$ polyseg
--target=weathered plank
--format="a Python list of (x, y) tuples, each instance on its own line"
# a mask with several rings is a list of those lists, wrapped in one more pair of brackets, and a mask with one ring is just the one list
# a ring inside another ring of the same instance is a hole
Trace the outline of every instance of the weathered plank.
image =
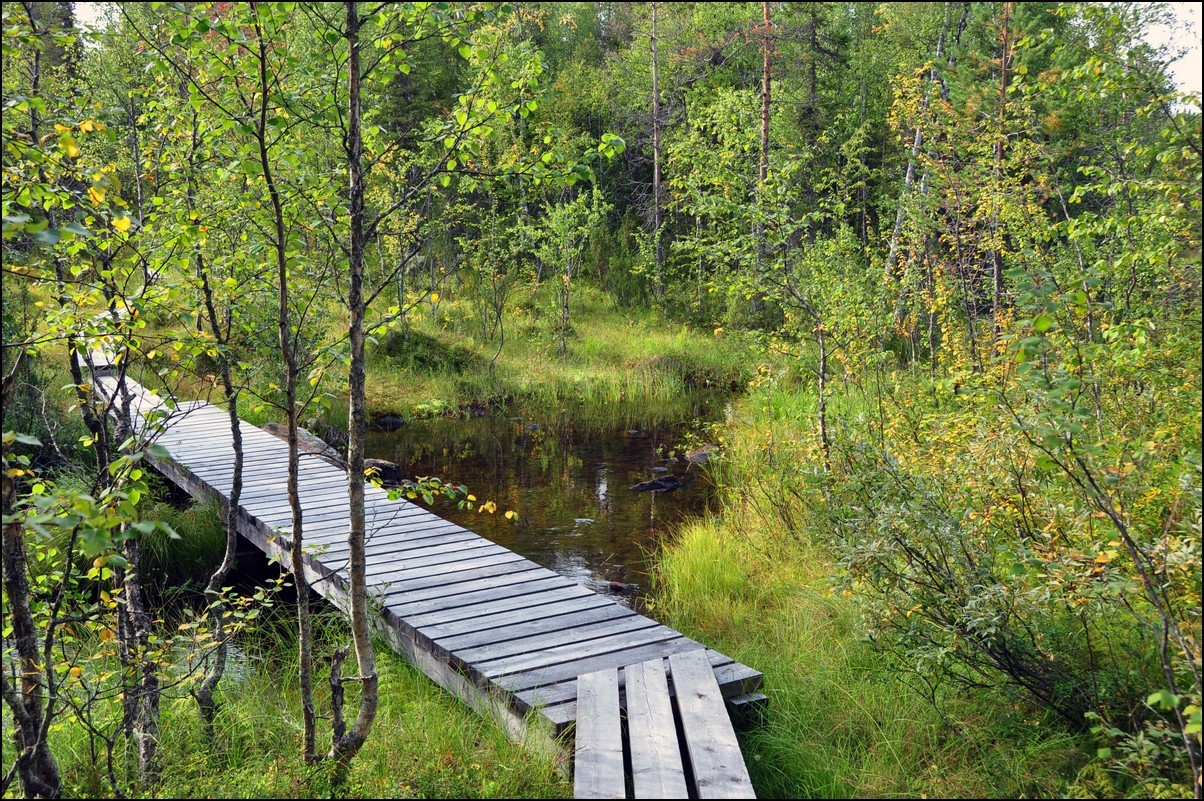
[[(593, 616), (597, 619), (566, 628), (562, 628), (519, 639), (470, 647), (460, 647), (455, 650), (457, 658), (479, 667), (489, 668), (511, 658), (525, 659), (534, 654), (540, 655), (536, 659), (551, 658), (570, 658), (566, 653), (574, 654), (578, 657), (594, 648), (600, 650), (608, 647), (606, 638), (657, 627), (656, 622), (630, 612), (618, 615), (608, 614), (604, 611)], [(575, 651), (566, 651), (570, 646), (579, 646)]]
[(546, 609), (529, 610), (524, 609), (517, 613), (492, 617), (491, 624), (481, 629), (479, 622), (474, 630), (460, 633), (446, 633), (449, 627), (430, 627), (424, 633), (444, 648), (458, 650), (505, 642), (520, 641), (527, 647), (537, 646), (534, 636), (621, 617), (635, 616), (630, 610), (599, 597), (598, 603), (588, 606), (581, 603), (574, 604), (564, 613)]
[(657, 659), (625, 667), (625, 706), (627, 715), (633, 788), (635, 799), (687, 799), (688, 793), (663, 659)]
[(450, 594), (441, 590), (412, 592), (401, 589), (384, 592), (384, 604), (399, 617), (405, 617), (410, 614), (446, 609), (484, 602), (495, 602), (503, 598), (528, 595), (546, 590), (563, 588), (572, 583), (541, 568), (528, 570), (519, 575), (505, 575), (499, 579), (487, 578), (464, 582), (448, 589), (456, 591)]
[(512, 561), (485, 566), (475, 565), (466, 565), (456, 570), (442, 570), (436, 567), (420, 574), (380, 583), (370, 578), (374, 586), (383, 596), (387, 593), (401, 593), (401, 597), (417, 598), (420, 592), (431, 590), (446, 592), (460, 583), (492, 577), (502, 577), (509, 576), (518, 581), (526, 580), (527, 574), (542, 570), (539, 566), (514, 554), (516, 558)]
[(597, 596), (589, 590), (575, 583), (570, 582), (546, 590), (534, 596), (528, 595), (512, 597), (504, 599), (490, 599), (468, 604), (425, 612), (407, 614), (405, 618), (406, 622), (425, 631), (430, 627), (445, 624), (464, 623), (468, 625), (475, 625), (490, 614), (512, 612), (551, 604), (570, 603)]
[(490, 661), (484, 665), (484, 673), (492, 678), (511, 674), (524, 673), (565, 663), (569, 663), (614, 653), (621, 653), (631, 648), (673, 639), (682, 636), (677, 632), (661, 625), (650, 619), (635, 615), (634, 620), (625, 620), (618, 623), (637, 628), (581, 642), (524, 653), (516, 656)]
[[(525, 710), (533, 706), (546, 707), (545, 712), (555, 723), (562, 724), (573, 721), (575, 715), (565, 712), (565, 708), (575, 709), (575, 676), (558, 683), (542, 685), (536, 688), (520, 691), (516, 695)], [(755, 691), (760, 685), (763, 677), (759, 672), (738, 663), (722, 653), (708, 649), (707, 656), (726, 699)], [(620, 692), (623, 693), (624, 679), (620, 674)], [(552, 714), (567, 715), (557, 718)]]
[[(407, 579), (441, 575), (446, 577), (447, 582), (468, 580), (469, 576), (480, 570), (487, 570), (501, 566), (507, 566), (502, 572), (513, 572), (520, 569), (537, 568), (536, 564), (513, 552), (487, 553), (479, 556), (446, 554), (426, 560), (414, 559), (412, 567), (399, 566), (395, 563), (384, 563), (375, 569), (371, 565), (368, 573), (371, 583), (401, 586)], [(488, 549), (477, 549), (484, 552)]]
[(622, 741), (617, 669), (611, 669), (582, 675), (578, 681), (578, 707), (580, 711), (575, 734), (574, 798), (624, 799), (625, 795)]
[(700, 650), (671, 655), (669, 661), (675, 688), (677, 702), (694, 779), (700, 798), (756, 798), (737, 740), (711, 667), (704, 653)]
[[(524, 672), (502, 675), (494, 678), (494, 683), (503, 688), (514, 692), (536, 688), (548, 684), (555, 684), (588, 672), (609, 667), (620, 667), (629, 664), (688, 650), (693, 650), (703, 647), (698, 643), (679, 634), (676, 638), (661, 640), (584, 658), (570, 662), (532, 669)], [(540, 702), (540, 696), (536, 693), (531, 696), (537, 706)]]

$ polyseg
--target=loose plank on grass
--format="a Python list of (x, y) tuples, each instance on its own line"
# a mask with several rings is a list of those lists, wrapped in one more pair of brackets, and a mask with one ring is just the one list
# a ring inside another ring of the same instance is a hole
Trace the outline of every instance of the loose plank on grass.
[(714, 674), (704, 652), (700, 650), (670, 655), (669, 661), (675, 687), (677, 701), (694, 778), (700, 798), (755, 798), (750, 779)]
[(626, 705), (634, 796), (638, 799), (686, 799), (688, 796), (674, 716), (662, 658), (625, 667)]
[(625, 787), (617, 670), (613, 668), (580, 676), (578, 683), (578, 707), (582, 712), (578, 719), (575, 737), (574, 798), (621, 799), (625, 798)]

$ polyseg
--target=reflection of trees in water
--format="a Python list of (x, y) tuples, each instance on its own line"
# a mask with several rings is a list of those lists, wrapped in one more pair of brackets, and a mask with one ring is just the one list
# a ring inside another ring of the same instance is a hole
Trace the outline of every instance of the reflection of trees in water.
[[(596, 432), (557, 427), (526, 428), (526, 424), (505, 418), (489, 417), (464, 420), (446, 419), (419, 421), (394, 432), (374, 434), (369, 444), (369, 455), (397, 462), (405, 474), (435, 476), (467, 485), (477, 499), (497, 502), (498, 515), (459, 512), (438, 504), (433, 511), (549, 568), (589, 582), (603, 591), (607, 582), (637, 583), (647, 588), (647, 555), (680, 518), (706, 513), (714, 488), (696, 476), (674, 495), (658, 498), (652, 493), (630, 493), (629, 486), (660, 475), (650, 471), (679, 444), (684, 428), (657, 428)], [(505, 519), (501, 513), (510, 508), (521, 515), (517, 524)], [(673, 472), (680, 473), (683, 465), (667, 465)]]

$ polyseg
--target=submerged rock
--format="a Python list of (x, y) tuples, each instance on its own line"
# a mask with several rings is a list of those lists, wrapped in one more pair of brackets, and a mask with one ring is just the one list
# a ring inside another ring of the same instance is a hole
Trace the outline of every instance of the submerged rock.
[(692, 464), (704, 464), (714, 454), (718, 446), (712, 443), (708, 443), (690, 451), (685, 454), (686, 461)]
[(684, 485), (676, 476), (670, 475), (659, 479), (655, 479), (637, 484), (631, 487), (632, 492), (639, 492), (650, 491), (657, 493), (672, 492)]
[(369, 422), (369, 426), (372, 430), (388, 432), (394, 431), (402, 427), (405, 422), (404, 418), (399, 414), (393, 413), (385, 413), (374, 416)]
[(651, 468), (653, 473), (668, 473), (670, 468), (662, 466), (656, 466)]

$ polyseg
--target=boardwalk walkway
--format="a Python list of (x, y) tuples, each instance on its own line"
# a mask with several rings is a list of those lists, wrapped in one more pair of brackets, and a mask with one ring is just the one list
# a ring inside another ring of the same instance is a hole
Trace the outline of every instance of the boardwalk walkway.
[[(385, 491), (368, 486), (366, 492), (368, 582), (390, 642), (435, 681), (479, 710), (491, 712), (517, 733), (524, 731), (523, 716), (534, 709), (558, 734), (576, 719), (578, 676), (695, 651), (703, 652), (724, 698), (737, 704), (755, 695), (762, 674), (687, 637), (405, 500), (391, 501)], [(315, 590), (345, 609), (348, 512), (346, 473), (317, 457), (302, 453), (300, 480), (308, 577)], [(227, 412), (211, 405), (195, 401), (173, 409), (157, 442), (170, 453), (170, 459), (156, 459), (156, 468), (195, 497), (209, 495), (224, 500), (232, 484), (233, 452)], [(240, 533), (266, 553), (288, 556), (291, 514), (287, 498), (287, 443), (243, 421), (244, 485), (240, 506)], [(156, 397), (128, 379), (135, 416), (159, 404)], [(100, 372), (96, 378), (97, 388), (112, 398), (116, 381)]]

